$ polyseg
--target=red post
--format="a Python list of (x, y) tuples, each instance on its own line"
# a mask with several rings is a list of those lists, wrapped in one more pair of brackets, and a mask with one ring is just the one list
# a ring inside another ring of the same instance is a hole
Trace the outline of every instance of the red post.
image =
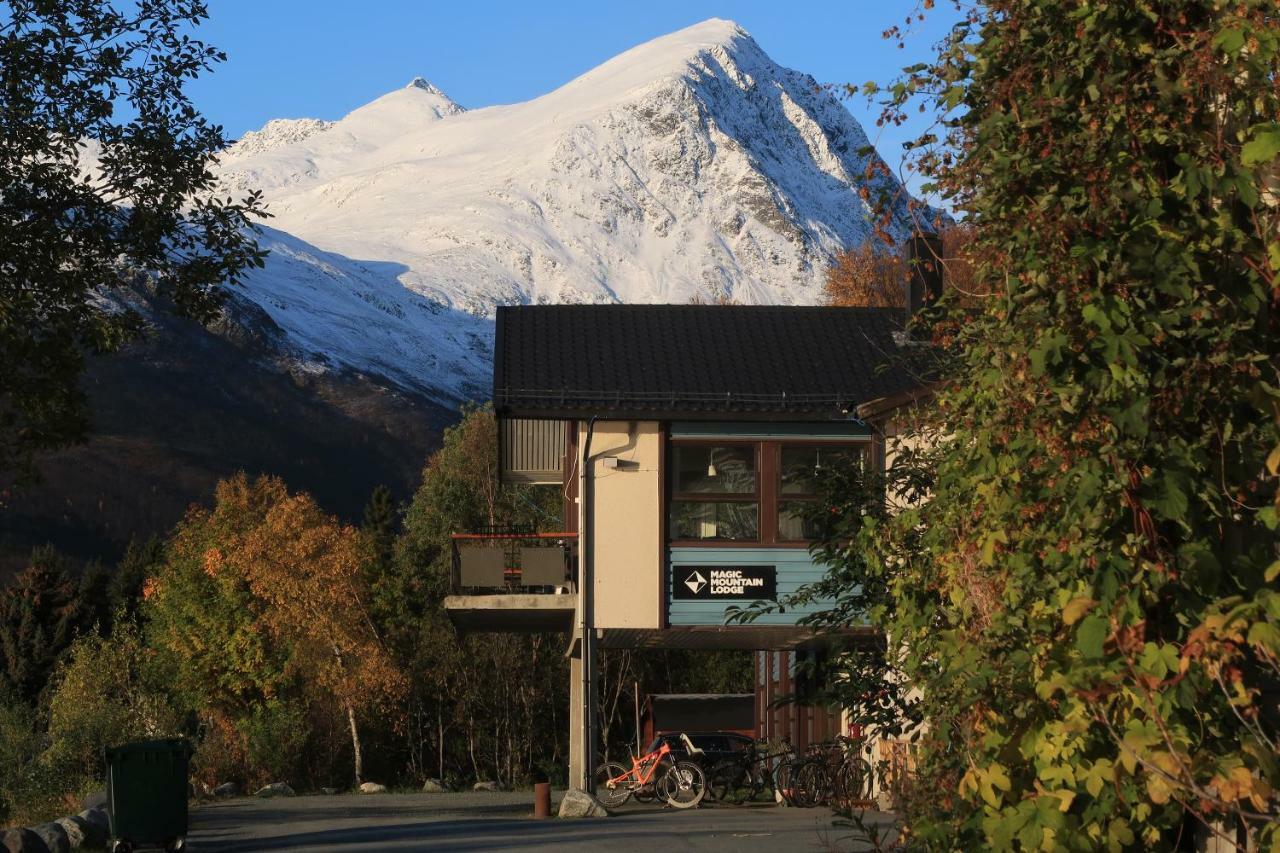
[(544, 819), (550, 817), (551, 797), (551, 787), (549, 782), (540, 782), (534, 784), (534, 818), (539, 819)]

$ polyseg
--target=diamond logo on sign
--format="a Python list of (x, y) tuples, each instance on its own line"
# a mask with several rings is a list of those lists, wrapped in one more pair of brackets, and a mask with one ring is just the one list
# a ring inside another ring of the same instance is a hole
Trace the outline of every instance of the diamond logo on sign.
[(673, 567), (671, 596), (675, 600), (777, 600), (777, 571), (774, 565), (739, 564), (735, 565), (706, 565)]
[(684, 582), (687, 587), (696, 595), (706, 586), (707, 581), (696, 569)]

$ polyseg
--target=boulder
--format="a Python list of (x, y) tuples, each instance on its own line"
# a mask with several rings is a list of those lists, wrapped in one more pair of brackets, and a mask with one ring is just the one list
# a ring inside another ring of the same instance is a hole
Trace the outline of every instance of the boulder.
[(267, 798), (278, 796), (295, 796), (295, 791), (285, 782), (277, 782), (265, 786), (256, 791), (254, 797)]
[(105, 846), (110, 834), (110, 822), (106, 808), (99, 807), (86, 809), (80, 812), (74, 819), (80, 826), (85, 836), (85, 846), (96, 847)]
[(363, 794), (372, 794), (385, 793), (387, 790), (386, 786), (375, 782), (364, 782), (359, 787), (359, 792)]
[(100, 846), (100, 842), (96, 845), (90, 842), (90, 833), (94, 831), (91, 826), (77, 816), (59, 818), (55, 822), (62, 828), (68, 839), (69, 846), (73, 849), (92, 846)]
[(444, 793), (447, 791), (439, 779), (427, 779), (424, 783), (422, 789), (423, 793)]
[(341, 793), (341, 789), (334, 787), (322, 787), (320, 790), (323, 795), (329, 796), (333, 796)]
[(590, 794), (580, 789), (570, 788), (565, 794), (560, 804), (559, 811), (559, 818), (583, 818), (608, 817), (608, 811)]
[(498, 784), (493, 781), (481, 781), (473, 784), (473, 791), (480, 792), (495, 792), (499, 790)]
[(25, 828), (14, 828), (0, 831), (0, 851), (7, 853), (48, 853), (48, 849), (36, 834)]
[(107, 795), (105, 790), (88, 794), (83, 798), (82, 805), (82, 809), (106, 808), (107, 804)]
[(49, 853), (70, 853), (70, 845), (68, 835), (64, 829), (56, 822), (49, 822), (30, 827), (29, 830), (39, 838)]
[(212, 789), (212, 794), (217, 797), (226, 797), (235, 796), (239, 791), (238, 785), (233, 782), (227, 782), (217, 786)]

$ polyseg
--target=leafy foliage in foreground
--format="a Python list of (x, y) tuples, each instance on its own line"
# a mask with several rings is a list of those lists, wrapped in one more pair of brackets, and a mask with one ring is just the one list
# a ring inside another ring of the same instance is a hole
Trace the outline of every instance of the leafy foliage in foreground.
[(205, 121), (184, 93), (185, 84), (226, 57), (188, 35), (208, 14), (203, 3), (192, 0), (149, 0), (143, 3), (114, 3), (97, 0), (12, 1), (0, 8), (0, 242), (5, 250), (0, 268), (0, 470), (29, 474), (34, 453), (82, 440), (87, 426), (86, 403), (78, 382), (86, 352), (111, 351), (140, 331), (138, 316), (105, 303), (110, 290), (133, 280), (145, 281), (184, 314), (206, 320), (216, 310), (223, 282), (235, 283), (247, 268), (261, 265), (263, 256), (247, 229), (252, 217), (263, 213), (257, 192), (241, 200), (215, 196), (212, 157), (226, 145), (220, 128)]
[(945, 114), (939, 133), (919, 140), (915, 161), (974, 229), (968, 257), (973, 285), (933, 327), (934, 340), (951, 361), (933, 404), (904, 420), (905, 439), (924, 438), (933, 450), (897, 460), (888, 477), (891, 495), (905, 476), (931, 482), (928, 497), (853, 531), (856, 543), (835, 556), (837, 585), (850, 597), (866, 583), (888, 583), (869, 615), (887, 633), (900, 687), (921, 691), (928, 721), (919, 741), (918, 784), (929, 790), (907, 803), (908, 844), (941, 849), (1169, 849), (1194, 831), (1232, 841), (1248, 832), (1270, 849), (1280, 848), (1280, 726), (1275, 705), (1280, 634), (1275, 495), (1280, 464), (1275, 315), (1280, 257), (1276, 189), (1280, 150), (1280, 22), (1273, 2), (1196, 0), (1099, 4), (1037, 0), (1000, 0), (975, 7), (930, 64), (913, 68), (890, 91), (886, 120), (898, 120), (916, 96), (933, 100)]

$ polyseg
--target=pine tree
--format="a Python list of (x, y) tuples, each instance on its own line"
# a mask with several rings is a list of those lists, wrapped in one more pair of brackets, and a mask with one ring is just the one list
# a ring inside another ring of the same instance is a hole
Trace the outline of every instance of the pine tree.
[(57, 663), (74, 638), (80, 617), (76, 584), (69, 577), (70, 563), (52, 546), (43, 546), (33, 550), (28, 567), (12, 579), (0, 602), (0, 692), (29, 703), (35, 702), (44, 689)]
[(374, 489), (363, 513), (362, 531), (370, 545), (372, 554), (370, 565), (384, 571), (390, 566), (399, 522), (398, 512), (390, 489), (384, 485), (379, 485)]
[(156, 573), (164, 560), (164, 547), (161, 539), (154, 535), (143, 541), (133, 537), (111, 576), (107, 591), (111, 612), (124, 618), (132, 620), (142, 599), (142, 590), (147, 578)]

